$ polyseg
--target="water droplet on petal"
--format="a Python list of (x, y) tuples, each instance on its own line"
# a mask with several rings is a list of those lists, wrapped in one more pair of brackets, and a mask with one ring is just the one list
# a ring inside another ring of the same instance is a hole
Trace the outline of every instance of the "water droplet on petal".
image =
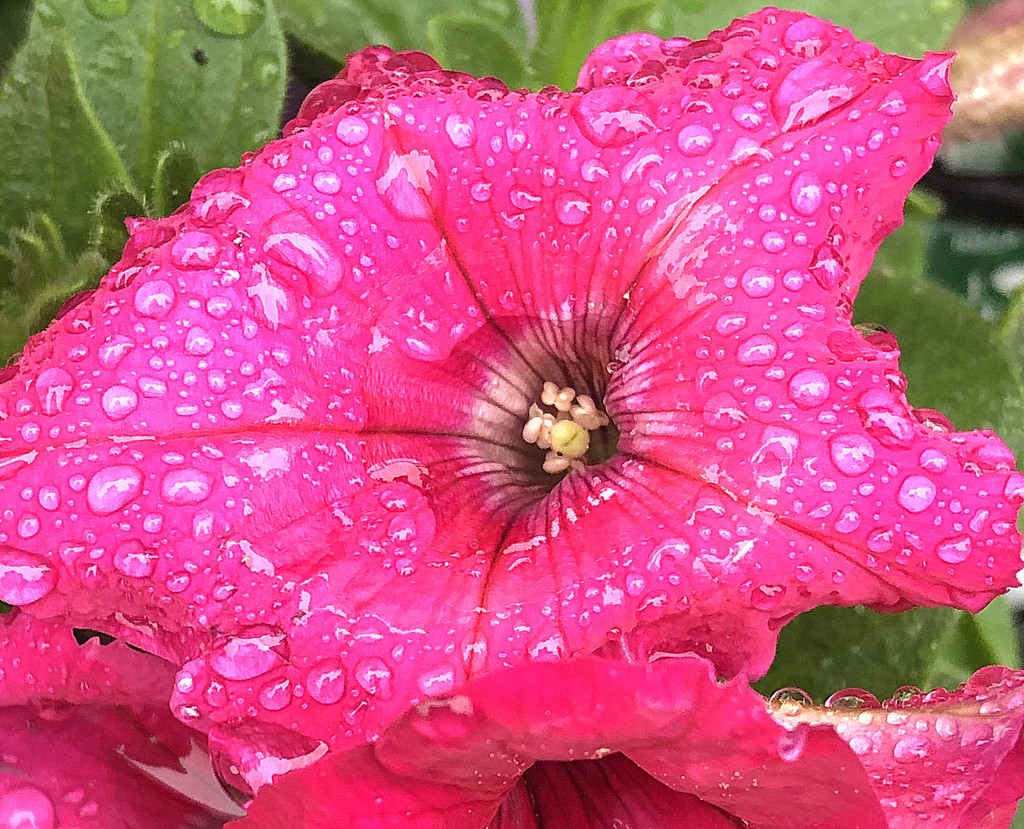
[(139, 315), (154, 319), (163, 319), (175, 304), (176, 295), (174, 289), (166, 280), (155, 279), (141, 284), (136, 292), (134, 300), (134, 308)]
[(932, 504), (936, 496), (936, 488), (933, 482), (925, 476), (913, 475), (906, 478), (901, 485), (898, 495), (898, 499), (901, 505), (909, 511), (913, 513), (923, 512)]
[(136, 408), (138, 404), (138, 395), (134, 390), (122, 385), (109, 387), (102, 395), (101, 404), (106, 415), (112, 420), (120, 420), (131, 414)]
[(437, 168), (433, 159), (426, 151), (413, 150), (407, 153), (392, 153), (381, 161), (381, 170), (376, 181), (377, 192), (381, 195), (391, 211), (400, 218), (409, 219), (428, 219), (433, 214), (428, 200), (438, 176)]
[(213, 351), (215, 344), (213, 337), (204, 329), (197, 326), (190, 328), (185, 340), (185, 352), (193, 356), (205, 356), (209, 354)]
[(66, 402), (75, 386), (74, 380), (69, 372), (62, 368), (56, 367), (43, 370), (36, 379), (35, 388), (43, 413), (50, 416), (56, 415), (63, 411)]
[(920, 737), (914, 736), (908, 736), (899, 740), (893, 748), (893, 757), (899, 762), (907, 762), (918, 763), (928, 756), (930, 749), (928, 741)]
[(819, 178), (811, 172), (802, 172), (793, 179), (790, 190), (790, 200), (794, 210), (804, 216), (811, 216), (820, 208), (823, 196), (823, 189)]
[(211, 476), (205, 472), (194, 468), (173, 469), (165, 475), (161, 484), (161, 495), (167, 502), (178, 505), (202, 503), (210, 494), (213, 482)]
[(692, 157), (704, 155), (710, 150), (714, 143), (714, 134), (707, 128), (700, 125), (689, 125), (681, 129), (677, 137), (677, 144), (681, 152), (685, 155)]
[(122, 543), (115, 549), (113, 559), (114, 567), (125, 576), (136, 578), (147, 578), (153, 574), (158, 558), (153, 550), (146, 548), (139, 540), (133, 539)]
[(776, 341), (770, 336), (765, 333), (752, 336), (741, 344), (737, 352), (737, 360), (742, 365), (768, 365), (773, 362), (777, 354), (778, 348)]
[(443, 696), (451, 692), (455, 684), (454, 670), (449, 665), (439, 665), (421, 674), (417, 682), (419, 688), (422, 693), (429, 697)]
[(337, 174), (331, 171), (319, 171), (313, 177), (313, 187), (322, 194), (327, 195), (332, 195), (338, 193), (341, 189), (341, 180)]
[(285, 660), (278, 651), (285, 641), (285, 633), (261, 626), (246, 629), (243, 633), (229, 639), (213, 651), (209, 657), (209, 664), (220, 676), (232, 680), (248, 680), (262, 675), (283, 664)]
[(308, 673), (306, 681), (306, 687), (310, 697), (321, 704), (330, 705), (338, 702), (344, 695), (346, 686), (344, 665), (337, 659), (325, 659), (316, 664)]
[(831, 457), (836, 469), (845, 475), (853, 477), (860, 476), (869, 470), (875, 458), (875, 450), (871, 441), (860, 435), (853, 434), (836, 436), (831, 443)]
[(741, 285), (745, 293), (752, 298), (759, 298), (769, 295), (775, 288), (775, 278), (773, 274), (764, 268), (755, 266), (746, 270), (741, 278)]
[(451, 142), (456, 148), (463, 149), (473, 146), (476, 140), (475, 127), (472, 119), (456, 113), (450, 113), (445, 122), (445, 130)]
[(824, 21), (813, 17), (806, 17), (790, 25), (784, 35), (783, 40), (786, 49), (796, 56), (804, 58), (816, 58), (824, 52), (830, 44), (831, 38), (828, 24)]
[(332, 253), (310, 221), (298, 213), (289, 211), (271, 218), (265, 225), (264, 251), (275, 260), (300, 272), (307, 277), (311, 291), (318, 296), (325, 296), (336, 289), (341, 280), (341, 270), (339, 258)]
[(892, 162), (890, 166), (890, 173), (893, 178), (899, 178), (906, 174), (908, 170), (908, 163), (905, 157), (897, 157)]
[(113, 465), (102, 469), (89, 480), (87, 494), (87, 502), (90, 509), (96, 514), (102, 516), (109, 515), (121, 509), (140, 494), (142, 490), (143, 474), (138, 468), (130, 465)]
[(392, 671), (382, 659), (375, 657), (367, 657), (358, 661), (355, 666), (354, 673), (358, 685), (369, 694), (375, 695), (384, 700), (390, 699), (393, 692), (392, 683)]
[(220, 244), (215, 237), (204, 231), (191, 231), (184, 234), (173, 243), (171, 251), (172, 260), (181, 268), (190, 269), (198, 269), (210, 267), (216, 263), (220, 254)]
[(291, 683), (286, 677), (270, 683), (260, 689), (258, 697), (262, 707), (270, 711), (280, 711), (289, 705), (292, 699)]
[(586, 221), (590, 213), (591, 204), (582, 194), (574, 192), (568, 192), (558, 196), (556, 207), (556, 214), (560, 222), (569, 226), (579, 225)]
[(654, 129), (651, 105), (643, 94), (631, 89), (615, 85), (609, 85), (588, 91), (577, 102), (573, 115), (583, 133), (596, 145), (606, 147), (622, 146), (633, 141)]
[(970, 556), (971, 550), (971, 540), (969, 536), (963, 535), (947, 539), (939, 543), (936, 547), (936, 554), (943, 561), (950, 564), (957, 564), (963, 562)]
[(369, 133), (369, 126), (362, 118), (355, 116), (348, 116), (341, 119), (338, 123), (336, 129), (336, 134), (339, 140), (344, 144), (348, 146), (355, 146), (361, 144), (367, 137)]
[(251, 34), (263, 21), (265, 14), (265, 0), (193, 0), (193, 9), (198, 19), (215, 34), (232, 37), (241, 37)]
[(57, 575), (43, 558), (5, 546), (0, 546), (0, 600), (10, 605), (19, 606), (35, 602), (50, 593), (57, 584)]
[(811, 124), (853, 98), (855, 93), (855, 76), (852, 70), (824, 59), (816, 59), (797, 65), (785, 78), (772, 95), (773, 110), (784, 131)]
[(830, 383), (828, 377), (822, 371), (815, 369), (805, 369), (798, 372), (791, 378), (788, 389), (790, 399), (800, 408), (809, 409), (822, 405), (828, 398), (830, 391)]
[(41, 790), (32, 786), (18, 786), (0, 796), (0, 826), (4, 829), (56, 829), (57, 825), (56, 811), (49, 797)]

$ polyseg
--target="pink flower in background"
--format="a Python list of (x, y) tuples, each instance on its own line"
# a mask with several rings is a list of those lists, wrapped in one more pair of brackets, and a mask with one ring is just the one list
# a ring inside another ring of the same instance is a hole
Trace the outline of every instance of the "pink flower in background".
[(215, 829), (241, 812), (223, 793), (210, 773), (204, 737), (176, 721), (167, 709), (174, 668), (149, 655), (135, 652), (119, 642), (102, 647), (96, 638), (79, 647), (70, 630), (15, 611), (0, 618), (0, 824), (5, 829), (136, 829), (143, 826), (155, 829)]
[[(768, 669), (779, 629), (796, 614), (822, 604), (982, 606), (1015, 580), (1021, 542), (1013, 521), (1023, 490), (1009, 451), (991, 432), (955, 433), (938, 415), (909, 407), (892, 337), (855, 331), (849, 309), (881, 238), (899, 223), (904, 196), (930, 163), (951, 99), (942, 55), (915, 61), (886, 54), (806, 14), (766, 10), (700, 42), (635, 35), (602, 45), (583, 67), (577, 92), (510, 93), (496, 81), (443, 71), (426, 55), (369, 48), (311, 95), (285, 138), (200, 181), (189, 204), (167, 220), (134, 222), (127, 251), (96, 292), (35, 337), (0, 388), (0, 598), (40, 618), (102, 630), (174, 664), (173, 713), (206, 735), (223, 774), (254, 790), (287, 771), (376, 756), (364, 744), (414, 727), (409, 707), (475, 687), (519, 687), (494, 677), (543, 677), (541, 662), (581, 659), (637, 688), (664, 672), (623, 665), (689, 653), (685, 693), (737, 695), (736, 730), (753, 716), (757, 763), (793, 736), (772, 723), (743, 683)], [(579, 754), (634, 750), (641, 742), (599, 746), (580, 730)], [(480, 808), (497, 808), (516, 776), (508, 773)], [(995, 713), (1008, 752), (1020, 723)], [(519, 772), (546, 749), (527, 740)], [(704, 711), (685, 708), (677, 741)], [(831, 728), (821, 739), (854, 762)], [(466, 732), (466, 756), (477, 762), (477, 735)], [(739, 679), (719, 692), (708, 672)], [(647, 779), (619, 760), (614, 773)], [(878, 793), (865, 814), (889, 808)], [(567, 741), (549, 759), (571, 759)]]

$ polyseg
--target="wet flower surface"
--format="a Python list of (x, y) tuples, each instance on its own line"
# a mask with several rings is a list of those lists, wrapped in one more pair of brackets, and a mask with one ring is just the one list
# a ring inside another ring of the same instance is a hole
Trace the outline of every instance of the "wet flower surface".
[[(1008, 448), (990, 432), (955, 433), (939, 415), (909, 407), (892, 337), (853, 329), (849, 309), (879, 242), (900, 220), (904, 196), (930, 163), (951, 104), (944, 56), (915, 61), (888, 55), (813, 17), (767, 10), (697, 43), (634, 35), (601, 46), (582, 69), (578, 91), (509, 92), (496, 82), (443, 71), (426, 55), (367, 49), (311, 95), (283, 139), (201, 181), (188, 205), (164, 221), (134, 221), (127, 251), (99, 288), (32, 340), (0, 387), (0, 598), (37, 616), (104, 631), (178, 665), (171, 705), (178, 718), (206, 733), (223, 771), (254, 790), (279, 775), (373, 740), (413, 706), (507, 668), (594, 654), (626, 663), (697, 652), (702, 675), (754, 676), (767, 670), (779, 628), (799, 612), (823, 604), (982, 606), (1014, 580), (1021, 542), (1013, 521), (1023, 487)], [(523, 779), (543, 788), (564, 772), (540, 768)], [(719, 801), (682, 786), (696, 814)], [(762, 741), (787, 738), (761, 711)], [(644, 775), (618, 760), (613, 772), (646, 787)]]
[(151, 656), (135, 652), (118, 642), (103, 647), (95, 637), (81, 647), (69, 630), (15, 612), (0, 618), (0, 819), (4, 829), (133, 829), (144, 825), (156, 829), (214, 829), (241, 811), (225, 796), (210, 773), (204, 738), (175, 720), (166, 708), (174, 669)]

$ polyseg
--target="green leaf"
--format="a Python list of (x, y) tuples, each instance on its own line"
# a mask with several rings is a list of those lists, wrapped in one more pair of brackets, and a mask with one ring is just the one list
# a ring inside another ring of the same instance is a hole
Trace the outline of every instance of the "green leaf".
[(400, 4), (385, 4), (368, 0), (278, 0), (283, 25), (288, 33), (301, 43), (341, 64), (349, 54), (371, 44), (386, 44), (397, 50), (419, 50), (431, 53), (449, 68), (500, 77), (512, 86), (519, 85), (523, 76), (523, 57), (527, 52), (525, 23), (516, 0), (466, 0), (458, 5), (427, 0), (407, 0)]
[(770, 671), (755, 687), (767, 696), (780, 688), (792, 686), (801, 687), (819, 704), (835, 691), (853, 687), (865, 689), (882, 699), (890, 696), (900, 686), (908, 684), (923, 686), (929, 682), (939, 650), (939, 640), (946, 631), (957, 623), (961, 614), (945, 608), (919, 608), (896, 615), (878, 613), (863, 607), (842, 608), (821, 607), (800, 615), (782, 630), (775, 660)]
[[(850, 29), (861, 39), (870, 41), (887, 51), (916, 56), (927, 50), (942, 49), (964, 10), (963, 0), (905, 0), (895, 4), (885, 0), (802, 0), (786, 6), (814, 14)], [(723, 28), (734, 18), (749, 14), (763, 7), (761, 0), (739, 0), (727, 4), (713, 0), (660, 0), (650, 19), (651, 28), (662, 36), (680, 35), (700, 39), (712, 30)]]
[[(289, 35), (330, 58), (339, 64), (343, 63), (347, 55), (371, 44), (387, 44), (397, 48), (412, 48), (412, 38), (405, 22), (411, 17), (409, 7), (419, 3), (404, 3), (400, 10), (366, 0), (278, 0), (282, 23)], [(425, 39), (421, 30), (420, 37)]]
[(152, 192), (152, 215), (159, 216), (168, 215), (187, 200), (201, 173), (199, 162), (188, 148), (175, 141), (157, 157)]
[[(158, 153), (175, 141), (191, 150), (202, 169), (237, 165), (241, 154), (266, 142), (277, 132), (286, 75), (283, 37), (273, 4), (264, 0), (131, 0), (93, 0), (61, 4), (63, 25), (81, 69), (84, 91), (108, 132), (113, 135), (140, 192), (151, 189)], [(102, 16), (93, 12), (100, 5), (108, 10)]]
[(539, 39), (530, 64), (531, 77), (535, 85), (555, 84), (564, 89), (574, 89), (581, 64), (593, 49), (608, 38), (646, 27), (650, 16), (656, 5), (657, 0), (551, 0), (537, 0), (536, 5)]
[(77, 256), (69, 256), (56, 224), (50, 216), (39, 213), (32, 215), (25, 227), (10, 233), (8, 245), (0, 250), (0, 330), (0, 362), (20, 349), (29, 335), (42, 329), (49, 322), (68, 296), (93, 284), (110, 265), (110, 261), (94, 251), (87, 251)]
[(4, 76), (8, 66), (27, 32), (32, 10), (33, 0), (5, 0), (0, 7), (0, 79)]
[(99, 189), (129, 184), (126, 170), (113, 144), (84, 95), (67, 40), (61, 31), (50, 32), (39, 17), (33, 20), (28, 42), (18, 55), (0, 89), (0, 228), (22, 226), (31, 212), (46, 211), (62, 231), (64, 241), (72, 251), (82, 250), (88, 238), (90, 209)]
[(925, 687), (932, 686), (954, 687), (980, 668), (989, 665), (1018, 665), (1018, 659), (1016, 635), (1009, 606), (1004, 599), (998, 598), (978, 614), (959, 613), (955, 623), (946, 627), (943, 635), (937, 644), (935, 661), (931, 668)]
[(499, 77), (512, 88), (521, 87), (525, 80), (525, 65), (516, 47), (503, 32), (486, 22), (469, 17), (450, 15), (440, 15), (430, 20), (427, 27), (427, 35), (433, 46), (433, 54), (444, 67), (480, 76), (490, 76)]

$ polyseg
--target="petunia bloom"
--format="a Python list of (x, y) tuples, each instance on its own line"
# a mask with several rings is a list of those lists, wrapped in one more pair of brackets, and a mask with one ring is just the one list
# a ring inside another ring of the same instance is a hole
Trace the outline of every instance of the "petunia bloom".
[(982, 606), (1015, 579), (1021, 542), (1013, 520), (1024, 489), (1008, 448), (990, 432), (955, 433), (939, 415), (910, 408), (891, 337), (855, 331), (849, 309), (880, 240), (900, 222), (902, 199), (930, 162), (949, 111), (948, 56), (912, 60), (882, 53), (843, 30), (804, 14), (765, 10), (699, 42), (634, 35), (602, 45), (583, 66), (577, 91), (510, 92), (498, 82), (445, 71), (426, 55), (369, 48), (311, 95), (284, 138), (199, 182), (188, 205), (164, 221), (134, 221), (126, 253), (98, 288), (31, 341), (0, 387), (0, 598), (42, 618), (103, 631), (179, 666), (172, 704), (177, 717), (206, 733), (222, 768), (254, 790), (278, 775), (374, 740), (415, 703), (452, 695), (472, 679), (538, 662), (597, 655), (641, 664), (667, 654), (699, 653), (724, 677), (753, 677), (768, 668), (779, 628), (799, 612), (823, 604)]

